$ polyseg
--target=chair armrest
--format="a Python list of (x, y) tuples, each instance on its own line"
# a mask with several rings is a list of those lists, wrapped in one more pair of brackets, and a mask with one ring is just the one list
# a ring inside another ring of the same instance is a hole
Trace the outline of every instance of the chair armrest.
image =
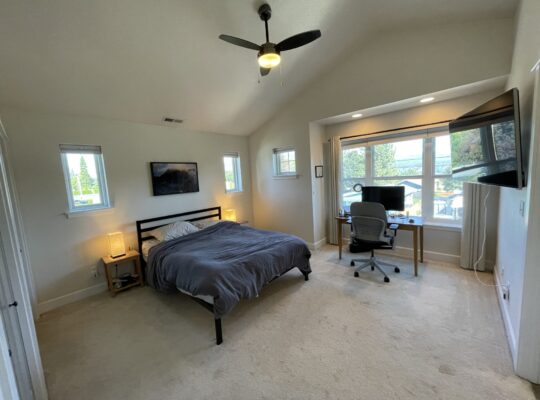
[(399, 227), (399, 224), (390, 224), (388, 228), (389, 230), (393, 232), (392, 235), (394, 237), (398, 236), (397, 235), (397, 231)]

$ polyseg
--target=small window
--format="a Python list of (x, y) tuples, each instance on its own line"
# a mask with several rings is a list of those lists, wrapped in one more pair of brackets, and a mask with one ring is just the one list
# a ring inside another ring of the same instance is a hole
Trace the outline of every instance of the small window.
[(78, 212), (106, 208), (110, 207), (110, 203), (108, 193), (102, 152), (100, 146), (74, 145), (60, 145), (60, 149), (68, 200), (69, 212)]
[(274, 172), (275, 176), (296, 176), (296, 167), (295, 150), (291, 148), (287, 148), (285, 149), (274, 149)]
[(240, 157), (238, 153), (229, 153), (224, 155), (223, 159), (224, 165), (225, 180), (225, 184), (226, 192), (242, 192), (242, 183), (241, 172)]

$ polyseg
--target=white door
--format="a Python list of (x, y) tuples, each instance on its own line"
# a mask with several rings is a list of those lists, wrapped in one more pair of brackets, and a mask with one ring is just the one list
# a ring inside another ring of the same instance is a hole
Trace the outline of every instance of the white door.
[(22, 232), (12, 176), (10, 172), (7, 157), (7, 137), (0, 120), (0, 315), (3, 324), (2, 335), (5, 331), (5, 341), (8, 348), (19, 396), (23, 400), (30, 399), (43, 400), (47, 399), (47, 394), (36, 335), (30, 295), (32, 282), (25, 253), (25, 243)]
[(31, 388), (29, 373), (24, 355), (24, 348), (22, 348), (22, 338), (19, 325), (16, 314), (10, 310), (14, 305), (7, 298), (11, 297), (7, 276), (6, 259), (0, 243), (0, 348), (0, 354), (2, 358), (0, 365), (0, 380), (2, 388), (0, 395), (2, 399), (6, 399), (33, 398), (33, 393), (27, 393), (26, 397), (20, 396), (18, 388), (22, 388), (24, 392), (28, 391), (23, 388)]

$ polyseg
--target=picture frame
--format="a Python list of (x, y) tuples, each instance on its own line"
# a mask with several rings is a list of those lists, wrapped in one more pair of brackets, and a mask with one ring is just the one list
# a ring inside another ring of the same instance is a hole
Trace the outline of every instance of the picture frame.
[(315, 168), (315, 177), (318, 178), (323, 178), (323, 166), (321, 165), (316, 165)]
[(152, 182), (153, 194), (155, 196), (190, 193), (199, 192), (198, 170), (198, 166), (196, 162), (151, 162), (150, 166)]

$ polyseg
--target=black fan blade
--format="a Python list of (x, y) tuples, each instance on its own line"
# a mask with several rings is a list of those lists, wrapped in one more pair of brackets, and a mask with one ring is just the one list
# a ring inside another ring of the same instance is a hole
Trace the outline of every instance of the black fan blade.
[(243, 39), (223, 34), (218, 37), (221, 39), (232, 44), (246, 48), (259, 51), (261, 48), (261, 46)]
[(276, 51), (284, 51), (294, 49), (300, 47), (309, 43), (321, 37), (321, 33), (320, 30), (312, 30), (295, 35), (286, 39), (282, 41), (276, 45)]
[(261, 66), (260, 70), (261, 76), (264, 76), (268, 75), (271, 69), (269, 68), (262, 68)]

